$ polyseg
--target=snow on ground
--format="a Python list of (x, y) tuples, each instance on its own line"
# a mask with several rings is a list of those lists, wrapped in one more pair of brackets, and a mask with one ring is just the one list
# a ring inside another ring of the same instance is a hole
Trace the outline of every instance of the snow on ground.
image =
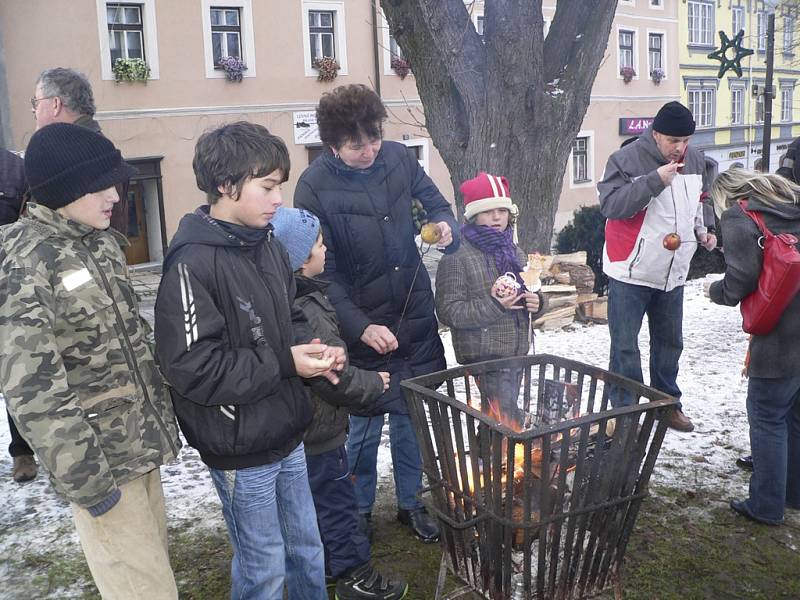
[[(702, 296), (702, 280), (688, 282), (685, 292), (684, 325), (684, 348), (679, 379), (685, 411), (697, 426), (693, 433), (668, 432), (652, 480), (653, 485), (693, 489), (701, 488), (722, 500), (739, 495), (746, 491), (746, 478), (734, 465), (735, 456), (748, 453), (747, 424), (745, 409), (746, 383), (740, 373), (746, 347), (746, 335), (741, 331), (739, 310), (715, 305)], [(0, 556), (8, 557), (24, 552), (40, 553), (69, 546), (76, 550), (77, 537), (72, 526), (69, 507), (54, 494), (44, 475), (25, 485), (15, 484), (10, 477), (11, 459), (3, 450), (0, 454), (0, 492), (4, 505), (0, 515)], [(178, 462), (162, 469), (169, 521), (217, 527), (222, 523), (219, 503), (207, 472), (195, 451), (185, 447)], [(606, 368), (608, 359), (609, 337), (606, 325), (574, 325), (564, 330), (536, 333), (536, 351), (558, 355)], [(388, 437), (385, 432), (379, 458), (379, 487), (383, 495), (393, 495)], [(648, 337), (645, 322), (640, 339), (645, 377), (647, 383)], [(449, 333), (445, 331), (443, 338), (448, 355), (448, 365), (455, 366)], [(3, 422), (0, 426), (0, 445), (4, 450), (10, 441), (7, 427)], [(0, 565), (0, 581), (8, 581), (7, 566)]]

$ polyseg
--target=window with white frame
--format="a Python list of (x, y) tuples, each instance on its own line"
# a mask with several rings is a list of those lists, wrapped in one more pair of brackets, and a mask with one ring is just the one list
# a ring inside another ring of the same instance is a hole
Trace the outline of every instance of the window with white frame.
[(795, 20), (792, 16), (786, 15), (783, 19), (783, 54), (794, 54), (794, 44), (793, 40), (794, 36), (794, 24)]
[(326, 57), (336, 58), (335, 37), (335, 33), (334, 24), (336, 15), (335, 11), (330, 11), (310, 10), (308, 13), (309, 35), (310, 50), (312, 60), (319, 59)]
[(634, 31), (619, 30), (619, 68), (634, 67)]
[(226, 73), (219, 63), (224, 57), (237, 57), (247, 66), (241, 76), (248, 78), (256, 77), (255, 41), (252, 8), (252, 0), (200, 0), (203, 29), (204, 57), (206, 78), (226, 78)]
[(106, 8), (106, 15), (111, 63), (113, 65), (116, 60), (120, 58), (124, 59), (137, 58), (146, 60), (144, 44), (144, 33), (142, 15), (142, 5), (136, 4), (107, 3)]
[(401, 140), (397, 140), (412, 150), (416, 157), (418, 162), (425, 172), (429, 174), (429, 140), (425, 138), (411, 138), (413, 139)]
[(793, 111), (792, 107), (793, 97), (793, 87), (781, 87), (781, 122), (791, 122), (793, 119)]
[(475, 25), (476, 30), (479, 36), (483, 39), (484, 34), (485, 16), (481, 15), (476, 16)]
[(345, 24), (345, 2), (341, 0), (303, 0), (301, 9), (303, 30), (305, 39), (304, 50), (305, 76), (315, 76), (319, 74), (314, 68), (314, 60), (325, 57), (334, 58), (339, 66), (339, 75), (347, 75), (347, 62)]
[(732, 8), (732, 30), (734, 36), (741, 31), (745, 29), (745, 14), (743, 6), (736, 6)]
[(398, 44), (395, 38), (390, 33), (389, 38), (389, 51), (392, 58), (405, 59), (401, 48)]
[(572, 150), (572, 183), (576, 184), (589, 182), (591, 179), (589, 168), (589, 137), (581, 136), (574, 139)]
[(650, 7), (655, 8), (663, 8), (663, 0), (650, 0)]
[(95, 0), (97, 33), (99, 41), (101, 76), (102, 80), (114, 80), (113, 63), (116, 59), (141, 59), (146, 61), (149, 69), (148, 79), (159, 80), (159, 61), (156, 10), (156, 0), (140, 0), (132, 2), (108, 2), (104, 0)]
[(648, 33), (648, 52), (649, 70), (651, 74), (656, 69), (664, 70), (662, 50), (663, 52), (663, 34), (659, 33)]
[(714, 17), (714, 5), (706, 2), (696, 1), (688, 1), (688, 27), (689, 33), (688, 44), (694, 45), (713, 46)]
[(697, 127), (701, 128), (713, 126), (715, 92), (716, 90), (712, 88), (689, 88), (688, 93), (688, 106), (694, 117)]
[(737, 87), (731, 87), (731, 125), (741, 125), (744, 121), (744, 106), (745, 92), (744, 87), (739, 86)]
[(210, 7), (210, 16), (213, 59), (215, 65), (219, 64), (224, 57), (234, 57), (242, 59), (241, 38), (241, 17), (239, 7)]
[(768, 21), (768, 17), (766, 13), (762, 11), (757, 13), (757, 49), (760, 51), (765, 51), (766, 47), (767, 25)]
[(755, 102), (755, 123), (763, 123), (765, 119), (765, 112), (764, 97), (762, 93), (756, 97)]

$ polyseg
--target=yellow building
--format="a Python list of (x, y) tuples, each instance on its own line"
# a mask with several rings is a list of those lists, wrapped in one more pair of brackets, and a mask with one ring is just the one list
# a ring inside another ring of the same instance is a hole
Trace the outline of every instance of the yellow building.
[[(682, 101), (694, 114), (698, 126), (692, 143), (705, 151), (706, 156), (716, 162), (720, 172), (735, 165), (754, 168), (762, 152), (764, 113), (764, 89), (766, 74), (767, 24), (769, 20), (764, 0), (685, 0), (679, 3), (679, 63)], [(787, 1), (778, 4), (775, 16), (774, 66), (770, 163), (769, 170), (774, 171), (779, 165), (779, 159), (792, 139), (800, 134), (795, 87), (800, 73), (800, 51), (797, 47), (797, 2)], [(720, 47), (719, 31), (724, 31), (731, 40), (739, 30), (744, 30), (743, 47), (754, 50), (754, 54), (741, 60), (742, 77), (729, 70), (720, 80), (717, 76), (721, 62), (707, 58), (708, 54)]]

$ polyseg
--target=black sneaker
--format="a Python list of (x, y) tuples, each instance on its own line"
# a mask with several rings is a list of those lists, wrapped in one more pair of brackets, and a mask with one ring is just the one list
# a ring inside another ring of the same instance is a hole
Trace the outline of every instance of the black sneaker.
[(366, 563), (357, 568), (349, 575), (339, 579), (336, 586), (335, 596), (336, 600), (400, 600), (406, 596), (408, 589), (407, 582), (390, 580), (382, 576), (370, 563)]
[(424, 543), (434, 543), (438, 541), (440, 536), (440, 529), (435, 519), (428, 515), (423, 506), (412, 510), (399, 509), (397, 515), (398, 521), (409, 528), (416, 537)]
[(753, 464), (752, 455), (743, 456), (736, 459), (736, 465), (740, 468), (745, 469), (743, 470), (753, 471)]

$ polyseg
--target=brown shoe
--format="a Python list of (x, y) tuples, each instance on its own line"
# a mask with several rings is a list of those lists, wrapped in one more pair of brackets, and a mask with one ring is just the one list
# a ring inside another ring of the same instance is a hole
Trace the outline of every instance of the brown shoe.
[(686, 432), (690, 432), (694, 430), (694, 426), (691, 420), (679, 409), (675, 408), (667, 417), (666, 421), (668, 427), (677, 431)]
[(30, 481), (36, 478), (37, 474), (37, 465), (32, 455), (21, 455), (13, 458), (13, 462), (12, 475), (15, 482), (20, 483)]

